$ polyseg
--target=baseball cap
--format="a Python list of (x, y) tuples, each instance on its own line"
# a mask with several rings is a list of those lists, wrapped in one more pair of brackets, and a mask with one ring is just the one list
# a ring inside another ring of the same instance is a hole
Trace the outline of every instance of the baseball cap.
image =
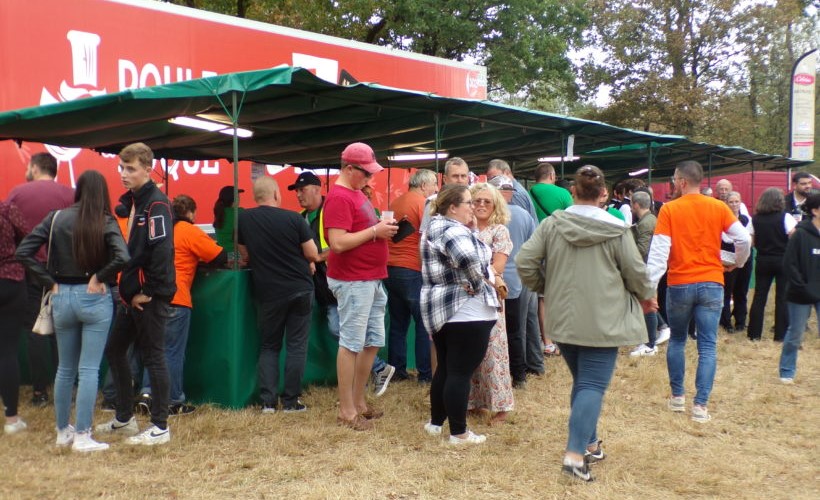
[(498, 175), (489, 180), (489, 184), (501, 190), (514, 190), (513, 180), (508, 177), (503, 175)]
[[(234, 187), (229, 185), (221, 188), (219, 192), (218, 199), (227, 205), (232, 205), (234, 202)], [(243, 189), (239, 189), (238, 192), (243, 194), (244, 190)]]
[(341, 157), (343, 165), (353, 165), (358, 166), (372, 174), (382, 171), (383, 167), (377, 163), (374, 151), (371, 147), (363, 143), (357, 142), (347, 146), (342, 153)]
[(321, 186), (321, 181), (315, 174), (311, 172), (305, 171), (300, 174), (297, 178), (294, 184), (288, 186), (287, 189), (290, 191), (309, 185)]

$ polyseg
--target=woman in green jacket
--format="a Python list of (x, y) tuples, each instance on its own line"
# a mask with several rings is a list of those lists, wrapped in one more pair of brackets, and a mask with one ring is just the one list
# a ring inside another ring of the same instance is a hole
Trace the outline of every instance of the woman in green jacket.
[(562, 471), (572, 477), (586, 481), (592, 480), (588, 464), (604, 459), (604, 455), (597, 434), (597, 424), (604, 395), (614, 371), (619, 346), (646, 342), (647, 334), (643, 313), (656, 308), (653, 289), (649, 285), (645, 267), (632, 236), (622, 221), (612, 216), (598, 206), (598, 201), (605, 188), (603, 171), (588, 164), (577, 171), (572, 191), (575, 204), (565, 210), (555, 212), (538, 227), (532, 238), (524, 244), (516, 258), (516, 264), (523, 283), (534, 291), (545, 293), (545, 331), (557, 343), (573, 377), (568, 441)]

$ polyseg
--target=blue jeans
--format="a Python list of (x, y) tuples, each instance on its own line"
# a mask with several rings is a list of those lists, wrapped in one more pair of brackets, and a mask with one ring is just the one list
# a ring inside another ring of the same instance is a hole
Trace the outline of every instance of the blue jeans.
[(76, 431), (81, 432), (90, 431), (97, 390), (99, 370), (113, 315), (110, 294), (87, 294), (87, 284), (69, 285), (60, 283), (57, 294), (52, 295), (52, 306), (56, 340), (59, 353), (59, 362), (55, 381), (54, 396), (56, 422), (58, 430), (68, 427), (74, 382), (79, 372), (79, 381), (76, 399)]
[(388, 278), (384, 280), (388, 295), (388, 311), (390, 315), (390, 327), (388, 339), (388, 362), (395, 367), (398, 373), (406, 375), (407, 355), (407, 343), (406, 338), (411, 316), (415, 323), (415, 357), (419, 381), (428, 381), (432, 379), (430, 338), (423, 324), (420, 312), (420, 297), (422, 281), (422, 276), (420, 271), (394, 266), (387, 266)]
[(597, 443), (597, 425), (602, 405), (603, 397), (614, 373), (618, 352), (618, 347), (599, 348), (559, 343), (561, 353), (571, 373), (573, 380), (571, 395), (571, 411), (569, 421), (569, 433), (566, 450), (583, 455), (589, 444)]
[[(339, 338), (340, 320), (339, 322), (338, 304), (329, 304), (327, 307), (327, 314), (328, 328), (329, 332), (336, 340), (338, 343)], [(377, 355), (374, 359), (373, 365), (371, 369), (371, 373), (378, 373), (387, 366), (387, 363)]]
[(820, 318), (820, 302), (813, 304), (800, 304), (786, 301), (788, 311), (789, 323), (785, 336), (782, 348), (779, 367), (780, 378), (794, 378), (796, 371), (796, 366), (798, 353), (812, 308), (814, 308), (818, 317)]
[[(184, 363), (192, 313), (192, 308), (171, 305), (170, 314), (166, 324), (165, 345), (165, 352), (170, 384), (170, 404), (180, 404), (186, 401), (183, 387), (184, 371)], [(151, 393), (151, 388), (147, 370), (144, 370), (142, 380), (142, 393)]]
[(684, 396), (685, 354), (685, 347), (690, 320), (694, 318), (697, 330), (698, 363), (695, 382), (696, 390), (694, 404), (706, 406), (711, 392), (716, 370), (717, 355), (716, 351), (717, 329), (723, 306), (723, 286), (712, 281), (682, 285), (670, 285), (667, 289), (667, 312), (671, 335), (667, 352), (667, 364), (672, 396)]
[(655, 347), (657, 337), (658, 321), (659, 315), (655, 312), (654, 312), (644, 314), (645, 323), (647, 328), (648, 342), (645, 344), (649, 347)]

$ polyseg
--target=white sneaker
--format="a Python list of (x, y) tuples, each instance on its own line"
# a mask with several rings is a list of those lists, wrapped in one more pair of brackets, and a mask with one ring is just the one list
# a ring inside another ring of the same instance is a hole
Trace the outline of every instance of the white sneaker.
[(98, 433), (114, 433), (128, 436), (132, 436), (138, 433), (139, 429), (135, 418), (132, 416), (128, 422), (121, 422), (115, 418), (106, 423), (97, 425), (94, 430)]
[(671, 396), (668, 401), (668, 407), (671, 411), (676, 412), (685, 412), (685, 396)]
[(429, 434), (435, 436), (440, 435), (442, 431), (442, 426), (435, 425), (430, 422), (429, 422), (424, 425), (424, 430)]
[(55, 445), (58, 447), (65, 447), (71, 445), (73, 442), (75, 434), (75, 428), (69, 424), (67, 427), (61, 430), (57, 428), (57, 435)]
[(474, 434), (473, 432), (468, 430), (466, 436), (462, 438), (460, 438), (452, 434), (449, 439), (449, 444), (453, 445), (470, 444), (480, 444), (486, 442), (486, 436)]
[(782, 377), (781, 376), (780, 381), (783, 384), (790, 385), (794, 384), (794, 379), (789, 377)]
[(378, 372), (373, 374), (375, 396), (379, 397), (383, 395), (387, 389), (392, 378), (395, 373), (395, 368), (391, 365), (386, 365), (383, 369)]
[(668, 326), (658, 330), (657, 334), (657, 338), (655, 342), (656, 346), (668, 341), (671, 335), (671, 330)]
[(126, 444), (141, 445), (148, 445), (148, 446), (168, 443), (170, 440), (170, 429), (166, 428), (165, 430), (160, 429), (156, 426), (152, 425), (141, 433), (126, 440)]
[(701, 423), (705, 423), (711, 420), (711, 416), (708, 412), (707, 408), (704, 406), (695, 405), (692, 409), (692, 417), (691, 417), (693, 421)]
[(103, 451), (109, 449), (109, 444), (98, 442), (92, 439), (90, 431), (82, 432), (74, 434), (72, 447), (72, 451), (84, 453), (89, 452)]
[(658, 351), (656, 347), (649, 347), (645, 344), (641, 344), (629, 354), (633, 357), (648, 356), (652, 356), (656, 355)]
[(26, 429), (27, 425), (22, 419), (18, 417), (17, 421), (13, 423), (9, 424), (8, 423), (4, 425), (4, 434), (14, 434), (22, 431)]

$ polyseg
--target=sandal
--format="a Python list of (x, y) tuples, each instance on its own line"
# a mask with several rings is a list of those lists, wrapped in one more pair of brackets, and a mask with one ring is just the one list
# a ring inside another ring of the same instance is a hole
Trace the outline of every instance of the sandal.
[(355, 415), (357, 416), (350, 420), (345, 419), (341, 417), (337, 417), (337, 424), (344, 427), (347, 427), (355, 431), (364, 431), (372, 429), (373, 425), (372, 421), (366, 419), (361, 415)]
[(384, 415), (384, 411), (367, 405), (366, 410), (360, 413), (363, 418), (367, 420), (374, 420), (380, 418)]

